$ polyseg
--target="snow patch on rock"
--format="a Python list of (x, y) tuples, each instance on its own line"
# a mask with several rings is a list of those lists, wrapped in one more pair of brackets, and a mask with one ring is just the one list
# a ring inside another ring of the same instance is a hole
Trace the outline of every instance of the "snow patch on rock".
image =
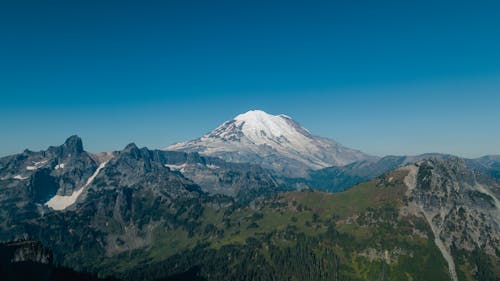
[(94, 173), (90, 176), (85, 185), (68, 196), (56, 195), (44, 204), (48, 206), (48, 207), (58, 211), (63, 210), (70, 206), (74, 204), (83, 191), (92, 183), (95, 178), (108, 162), (102, 162), (98, 167)]
[(17, 175), (13, 176), (7, 175), (9, 176), (5, 176), (0, 179), (1, 180), (7, 180), (11, 179), (20, 180), (25, 180), (29, 178), (28, 176)]
[(40, 168), (45, 165), (48, 161), (49, 160), (44, 160), (40, 161), (32, 161), (33, 165), (31, 167), (31, 165), (26, 167), (27, 170), (32, 170), (30, 171), (36, 170)]
[(55, 170), (62, 169), (64, 169), (65, 165), (66, 164), (63, 163), (59, 164), (55, 166)]
[(186, 164), (174, 165), (176, 164), (165, 164), (165, 167), (168, 167), (170, 170), (175, 171), (179, 171), (183, 172), (185, 167), (186, 167)]

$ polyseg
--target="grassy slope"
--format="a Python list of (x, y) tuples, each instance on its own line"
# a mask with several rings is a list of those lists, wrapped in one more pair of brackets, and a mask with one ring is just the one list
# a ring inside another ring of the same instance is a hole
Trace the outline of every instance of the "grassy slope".
[[(397, 171), (385, 177), (361, 184), (343, 192), (334, 194), (308, 190), (281, 194), (275, 198), (258, 203), (255, 209), (248, 207), (230, 211), (223, 209), (217, 210), (206, 205), (199, 221), (201, 225), (191, 238), (184, 229), (168, 230), (158, 227), (154, 246), (147, 250), (139, 250), (98, 261), (101, 268), (111, 268), (118, 272), (124, 271), (146, 262), (159, 262), (174, 254), (194, 247), (198, 244), (208, 242), (211, 248), (218, 249), (226, 245), (245, 244), (248, 238), (261, 236), (263, 233), (272, 235), (271, 244), (285, 248), (294, 244), (293, 239), (284, 239), (279, 233), (290, 230), (313, 237), (320, 237), (321, 247), (331, 248), (340, 258), (343, 272), (354, 279), (363, 280), (371, 280), (375, 278), (384, 278), (388, 280), (449, 280), (446, 264), (432, 241), (432, 235), (425, 222), (421, 218), (400, 216), (397, 211), (403, 203), (405, 188), (402, 181), (406, 173), (402, 171)], [(333, 226), (341, 235), (333, 240), (324, 238), (329, 226)]]

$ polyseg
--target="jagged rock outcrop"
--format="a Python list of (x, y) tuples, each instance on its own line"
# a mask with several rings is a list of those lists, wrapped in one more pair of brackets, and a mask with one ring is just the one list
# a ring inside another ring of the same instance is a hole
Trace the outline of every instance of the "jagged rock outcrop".
[[(247, 200), (266, 192), (276, 192), (280, 186), (270, 172), (255, 165), (229, 163), (217, 158), (200, 156), (196, 153), (172, 152), (139, 148), (133, 143), (128, 145), (122, 150), (111, 153), (91, 154), (84, 151), (81, 140), (71, 136), (63, 145), (39, 152), (29, 152), (0, 159), (1, 166), (0, 173), (6, 177), (0, 184), (0, 201), (3, 207), (0, 211), (0, 238), (4, 240), (16, 239), (27, 234), (36, 236), (53, 248), (57, 259), (69, 249), (84, 253), (83, 249), (91, 249), (106, 255), (112, 255), (149, 246), (155, 241), (157, 229), (174, 229), (181, 226), (196, 229), (196, 225), (188, 226), (192, 215), (180, 216), (191, 208), (200, 208), (200, 203), (209, 200), (211, 206), (227, 206), (233, 203), (231, 199), (223, 197), (212, 201), (205, 192), (226, 194)], [(30, 176), (28, 180), (18, 180), (7, 176), (19, 170)], [(64, 191), (70, 181), (70, 194)]]
[(163, 155), (161, 162), (172, 171), (180, 173), (197, 184), (206, 192), (213, 194), (222, 194), (232, 196), (240, 197), (251, 192), (274, 192), (279, 191), (284, 184), (279, 178), (273, 176), (272, 172), (259, 166), (245, 163), (229, 163), (219, 158), (213, 157), (202, 156), (195, 152), (189, 153), (172, 151), (158, 152)]
[[(56, 194), (65, 195), (69, 195), (74, 191), (85, 184), (86, 180), (90, 177), (99, 164), (90, 153), (84, 152), (82, 141), (78, 136), (70, 136), (62, 146), (53, 146), (44, 151), (34, 152), (27, 150), (20, 154), (0, 158), (0, 180), (3, 186), (24, 186), (29, 189), (31, 193), (37, 195), (40, 189), (46, 189), (46, 191), (40, 193), (43, 198), (36, 196), (35, 201), (41, 201), (47, 196)], [(49, 191), (46, 182), (51, 187)], [(54, 185), (58, 188), (54, 191)]]
[(1, 255), (0, 260), (4, 263), (27, 262), (31, 262), (45, 264), (51, 264), (53, 259), (51, 251), (47, 248), (42, 245), (39, 241), (33, 240), (21, 240), (0, 244), (0, 251)]
[(409, 198), (408, 208), (416, 215), (420, 215), (425, 217), (434, 233), (436, 244), (449, 264), (450, 272), (453, 280), (457, 280), (456, 257), (457, 251), (464, 250), (468, 252), (479, 250), (499, 261), (498, 256), (500, 249), (500, 207), (498, 199), (495, 195), (500, 187), (495, 181), (485, 180), (483, 176), (468, 168), (464, 160), (456, 157), (452, 157), (446, 160), (434, 158), (422, 161), (405, 168), (410, 170), (405, 180), (409, 188), (408, 194)]
[(447, 160), (433, 159), (418, 163), (418, 170), (416, 186), (411, 195), (412, 201), (421, 207), (431, 218), (433, 223), (440, 231), (440, 235), (449, 248), (453, 243), (455, 247), (471, 250), (478, 247), (493, 255), (496, 251), (500, 251), (500, 212), (498, 200), (494, 194), (500, 186), (485, 184), (480, 180), (479, 175), (467, 168), (464, 161), (460, 157)]
[(60, 267), (54, 264), (51, 250), (43, 246), (41, 242), (37, 240), (17, 240), (4, 243), (0, 243), (0, 280), (7, 281), (56, 281), (60, 280), (85, 281), (95, 281), (106, 280), (110, 281), (117, 280), (113, 278), (101, 279), (94, 275), (76, 272), (70, 269)]

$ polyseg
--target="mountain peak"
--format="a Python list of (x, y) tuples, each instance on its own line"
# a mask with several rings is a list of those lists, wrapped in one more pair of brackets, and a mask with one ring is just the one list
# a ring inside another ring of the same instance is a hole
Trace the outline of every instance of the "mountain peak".
[(268, 113), (262, 110), (250, 110), (244, 113), (238, 115), (233, 119), (236, 120), (248, 121), (251, 120), (256, 120), (271, 119), (279, 117), (280, 118), (284, 118), (288, 119), (293, 120), (291, 117), (284, 114), (274, 115)]
[(79, 136), (75, 135), (68, 137), (64, 144), (65, 150), (69, 153), (79, 153), (83, 152), (83, 145), (82, 140)]
[(238, 120), (248, 120), (263, 119), (275, 117), (272, 115), (264, 111), (260, 110), (250, 110), (246, 112), (241, 114), (240, 114), (233, 119)]
[(139, 150), (138, 146), (133, 142), (132, 142), (128, 144), (127, 144), (125, 148), (124, 147), (123, 151), (128, 152), (136, 150)]
[(242, 133), (248, 137), (257, 144), (263, 144), (274, 138), (284, 137), (289, 139), (290, 137), (295, 138), (303, 136), (310, 138), (309, 132), (288, 116), (282, 115), (272, 115), (260, 110), (252, 110), (237, 116), (233, 119), (237, 127), (241, 129)]
[(273, 115), (260, 110), (251, 110), (223, 123), (206, 135), (192, 141), (172, 145), (166, 149), (171, 150), (178, 150), (190, 152), (199, 152), (200, 154), (220, 157), (227, 161), (261, 164), (265, 167), (280, 171), (285, 171), (289, 174), (303, 173), (309, 169), (319, 169), (330, 166), (343, 165), (369, 157), (359, 151), (344, 147), (332, 140), (315, 136), (287, 115)]

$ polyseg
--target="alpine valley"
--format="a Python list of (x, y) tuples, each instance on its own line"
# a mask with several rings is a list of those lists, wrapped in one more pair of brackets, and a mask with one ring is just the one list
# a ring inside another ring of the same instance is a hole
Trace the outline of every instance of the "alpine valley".
[(71, 136), (61, 145), (37, 152), (26, 150), (21, 153), (0, 158), (0, 277), (4, 280), (227, 280), (334, 280), (493, 281), (500, 280), (500, 155), (469, 159), (443, 154), (375, 157), (344, 146), (332, 140), (314, 135), (290, 117), (253, 110), (237, 116), (198, 139), (172, 145), (160, 150), (141, 149), (132, 143), (119, 151), (100, 153), (87, 153), (79, 136)]

